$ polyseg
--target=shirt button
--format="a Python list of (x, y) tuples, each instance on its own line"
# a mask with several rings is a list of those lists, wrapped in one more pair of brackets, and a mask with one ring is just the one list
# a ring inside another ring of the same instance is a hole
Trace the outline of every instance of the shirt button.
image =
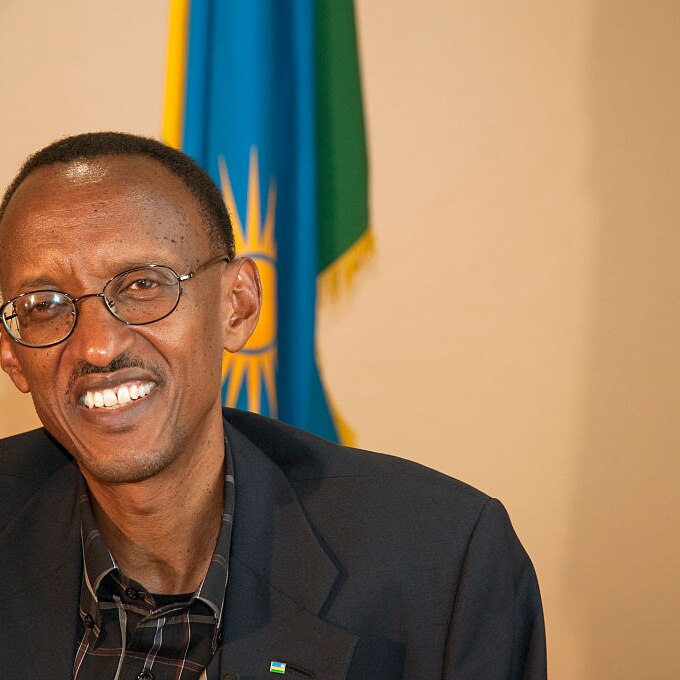
[[(130, 600), (135, 600), (139, 598), (140, 597), (140, 593), (135, 588), (130, 587), (126, 588), (125, 593)], [(140, 678), (140, 680), (147, 680), (146, 676), (145, 678)], [(146, 672), (148, 671), (143, 671)], [(138, 678), (140, 677), (139, 675)]]
[(84, 625), (88, 628), (93, 628), (94, 626), (94, 620), (92, 616), (88, 614), (84, 615), (83, 620)]
[(152, 672), (150, 670), (146, 669), (145, 669), (136, 676), (137, 680), (154, 680), (154, 676)]

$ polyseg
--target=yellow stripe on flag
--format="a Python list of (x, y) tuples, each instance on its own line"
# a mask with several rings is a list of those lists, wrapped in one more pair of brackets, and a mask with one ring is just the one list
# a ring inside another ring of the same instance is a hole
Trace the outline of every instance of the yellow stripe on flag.
[(186, 55), (188, 24), (189, 0), (170, 0), (168, 39), (162, 133), (162, 138), (165, 143), (176, 148), (180, 148), (182, 142), (185, 87), (186, 73)]

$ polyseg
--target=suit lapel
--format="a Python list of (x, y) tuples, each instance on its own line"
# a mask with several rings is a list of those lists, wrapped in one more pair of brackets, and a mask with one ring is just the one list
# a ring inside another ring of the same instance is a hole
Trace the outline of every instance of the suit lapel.
[(17, 677), (66, 679), (70, 677), (75, 645), (81, 574), (81, 550), (78, 531), (77, 491), (78, 470), (69, 462), (52, 475), (0, 535), (0, 555), (13, 555), (11, 560), (0, 559), (0, 606), (2, 610), (0, 625), (0, 663), (4, 669), (16, 669)]
[(221, 653), (208, 670), (208, 679), (221, 678), (228, 672), (237, 673), (240, 679), (272, 678), (269, 668), (272, 660), (288, 664), (289, 677), (314, 677), (326, 680), (343, 680), (346, 676), (358, 638), (319, 618), (320, 613), (338, 579), (338, 569), (317, 539), (285, 475), (263, 452), (226, 422), (225, 428), (234, 463), (236, 486), (236, 499)]

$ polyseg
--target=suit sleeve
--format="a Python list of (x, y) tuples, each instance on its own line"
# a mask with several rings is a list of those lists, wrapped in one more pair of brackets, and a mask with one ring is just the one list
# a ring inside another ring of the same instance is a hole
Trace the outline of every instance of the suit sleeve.
[(470, 539), (454, 601), (445, 654), (442, 680), (543, 680), (547, 677), (546, 664), (545, 631), (540, 595), (534, 568), (513, 529), (506, 511), (500, 502), (491, 499), (484, 506)]

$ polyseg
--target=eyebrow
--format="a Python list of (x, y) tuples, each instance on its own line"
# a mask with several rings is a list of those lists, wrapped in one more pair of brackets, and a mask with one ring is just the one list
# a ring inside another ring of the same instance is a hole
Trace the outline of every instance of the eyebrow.
[(17, 289), (22, 290), (28, 289), (28, 292), (45, 288), (53, 288), (57, 286), (51, 279), (43, 277), (38, 277), (38, 278), (23, 280), (17, 287)]
[[(20, 291), (17, 295), (44, 289), (55, 290), (62, 292), (68, 292), (63, 287), (48, 276), (39, 276), (21, 281), (16, 289)], [(124, 263), (120, 263), (115, 272), (104, 277), (102, 285), (107, 282), (113, 277), (128, 270), (146, 266), (152, 264), (157, 264), (170, 267), (175, 270), (175, 267), (166, 263), (160, 261), (156, 258), (130, 261)]]

